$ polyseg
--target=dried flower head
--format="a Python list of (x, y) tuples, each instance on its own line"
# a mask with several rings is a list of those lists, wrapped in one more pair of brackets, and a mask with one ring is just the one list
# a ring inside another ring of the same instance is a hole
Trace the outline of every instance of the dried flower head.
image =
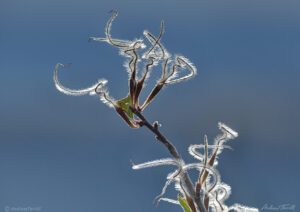
[[(98, 95), (103, 103), (114, 109), (127, 124), (132, 128), (137, 128), (145, 125), (149, 129), (156, 135), (156, 139), (164, 144), (174, 158), (166, 158), (152, 161), (136, 165), (132, 162), (132, 169), (139, 169), (164, 165), (172, 165), (176, 167), (174, 171), (168, 174), (165, 183), (160, 194), (156, 196), (153, 202), (167, 201), (174, 204), (178, 204), (183, 208), (185, 212), (227, 212), (231, 211), (244, 212), (255, 212), (259, 210), (236, 204), (229, 207), (224, 203), (231, 193), (230, 186), (222, 182), (220, 175), (216, 168), (217, 166), (218, 156), (224, 148), (233, 149), (224, 143), (237, 137), (238, 133), (222, 123), (219, 123), (219, 128), (223, 133), (217, 136), (213, 145), (209, 145), (207, 136), (204, 137), (204, 144), (191, 145), (187, 151), (199, 162), (186, 164), (174, 146), (162, 135), (158, 129), (161, 126), (156, 121), (152, 126), (141, 113), (162, 89), (166, 85), (181, 82), (190, 79), (195, 76), (197, 71), (194, 65), (186, 57), (179, 55), (172, 56), (161, 43), (162, 36), (164, 32), (164, 22), (162, 19), (160, 33), (157, 38), (148, 31), (144, 30), (143, 36), (150, 45), (147, 49), (143, 39), (124, 40), (112, 38), (111, 33), (111, 27), (112, 23), (118, 14), (116, 10), (111, 10), (112, 16), (108, 21), (105, 30), (105, 38), (90, 37), (89, 41), (98, 41), (105, 42), (119, 49), (120, 55), (126, 57), (127, 59), (124, 65), (128, 74), (128, 83), (129, 87), (128, 94), (123, 98), (119, 100), (115, 100), (110, 96), (106, 85), (108, 81), (104, 79), (99, 79), (98, 82), (87, 88), (83, 89), (70, 89), (63, 86), (58, 79), (57, 73), (60, 66), (65, 68), (69, 65), (57, 64), (54, 71), (54, 81), (57, 89), (66, 94), (75, 96), (88, 94), (93, 95)], [(143, 89), (153, 67), (159, 65), (160, 63), (162, 67), (162, 73), (160, 78), (144, 102), (141, 105), (139, 99), (140, 94)], [(178, 192), (177, 200), (164, 197), (168, 187), (173, 181)], [(198, 170), (199, 174), (196, 182), (193, 184), (187, 172), (192, 169)], [(138, 77), (138, 64), (143, 62), (144, 66), (141, 77)], [(203, 149), (203, 153), (198, 150)]]
[[(109, 96), (108, 90), (105, 86), (108, 80), (102, 79), (95, 84), (85, 89), (75, 90), (64, 87), (59, 81), (57, 76), (58, 68), (61, 67), (67, 67), (60, 63), (56, 65), (54, 73), (54, 81), (58, 90), (69, 95), (83, 95), (88, 94), (92, 95), (96, 94), (99, 95), (102, 102), (115, 109), (116, 111), (131, 128), (138, 128), (139, 126), (132, 113), (130, 107), (141, 110), (144, 110), (148, 104), (152, 101), (165, 85), (180, 82), (191, 78), (196, 75), (196, 68), (185, 56), (175, 55), (173, 62), (172, 57), (160, 42), (164, 31), (164, 21), (161, 22), (161, 30), (158, 39), (148, 31), (145, 30), (143, 34), (146, 39), (150, 44), (150, 47), (147, 49), (143, 39), (124, 40), (111, 38), (111, 27), (112, 23), (119, 13), (115, 10), (111, 10), (112, 16), (107, 23), (105, 30), (105, 38), (90, 37), (89, 41), (98, 41), (105, 42), (119, 49), (120, 55), (129, 58), (124, 65), (129, 75), (128, 81), (129, 89), (127, 96), (124, 99), (116, 100)], [(162, 75), (143, 104), (140, 105), (139, 98), (141, 92), (150, 74), (152, 67), (157, 65), (162, 63)], [(137, 78), (138, 72), (138, 64), (142, 62), (144, 63), (144, 69), (141, 77)], [(188, 71), (187, 73), (179, 77), (179, 72)], [(144, 49), (146, 49), (143, 53), (139, 52)]]
[[(177, 169), (167, 175), (167, 180), (160, 194), (155, 197), (154, 201), (157, 201), (157, 205), (160, 201), (164, 201), (183, 206), (182, 200), (181, 196), (178, 196), (177, 200), (163, 197), (166, 192), (167, 187), (173, 182), (175, 183), (175, 189), (185, 198), (187, 203), (190, 208), (190, 211), (197, 211), (197, 210), (194, 204), (187, 200), (192, 197), (188, 194), (188, 188), (183, 184), (185, 175), (183, 174), (191, 169), (195, 169), (199, 171), (199, 176), (196, 185), (196, 194), (199, 198), (204, 195), (205, 211), (222, 212), (236, 211), (239, 212), (258, 212), (258, 209), (235, 204), (229, 207), (224, 203), (231, 193), (231, 187), (221, 181), (221, 177), (216, 168), (217, 162), (216, 164), (217, 159), (216, 155), (220, 153), (220, 150), (226, 148), (231, 149), (231, 147), (223, 144), (226, 140), (236, 138), (239, 134), (224, 124), (219, 122), (219, 127), (223, 134), (222, 136), (217, 136), (215, 145), (208, 145), (207, 135), (204, 139), (204, 144), (195, 145), (191, 145), (188, 150), (191, 155), (201, 162), (197, 163), (185, 164), (183, 160), (178, 160), (170, 158), (156, 160), (136, 165), (132, 163), (132, 169), (139, 169), (164, 165), (173, 165), (177, 166)], [(205, 149), (203, 154), (197, 151), (197, 149)], [(209, 154), (209, 149), (212, 152)]]

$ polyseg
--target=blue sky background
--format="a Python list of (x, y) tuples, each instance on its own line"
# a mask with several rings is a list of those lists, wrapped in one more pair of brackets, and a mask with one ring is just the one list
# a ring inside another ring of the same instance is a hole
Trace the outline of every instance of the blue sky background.
[[(73, 63), (70, 68), (58, 74), (64, 85), (73, 88), (87, 87), (103, 77), (109, 80), (108, 86), (112, 97), (121, 98), (127, 94), (127, 74), (123, 67), (124, 59), (118, 55), (117, 49), (105, 43), (87, 42), (90, 36), (104, 37), (104, 26), (111, 15), (106, 12), (116, 8), (120, 13), (112, 28), (112, 36), (127, 39), (141, 38), (144, 28), (158, 36), (161, 18), (165, 20), (165, 32), (161, 41), (171, 53), (179, 53), (190, 59), (198, 69), (197, 77), (187, 82), (168, 86), (145, 111), (145, 115), (151, 121), (157, 120), (163, 124), (162, 131), (176, 146), (187, 162), (194, 161), (187, 153), (188, 145), (203, 142), (203, 136), (207, 133), (210, 143), (218, 133), (217, 122), (222, 121), (238, 131), (240, 136), (229, 143), (236, 151), (225, 150), (220, 157), (219, 170), (224, 182), (232, 185), (232, 194), (227, 204), (240, 203), (259, 208), (265, 205), (295, 204), (299, 209), (300, 143), (299, 137), (300, 101), (300, 1), (255, 0), (249, 1), (155, 0), (149, 1), (125, 0), (87, 0), (83, 1), (53, 0), (0, 0), (0, 211), (4, 211), (5, 207), (41, 207), (42, 212), (93, 212), (97, 211), (128, 212), (143, 211), (169, 212), (182, 211), (178, 206), (162, 203), (157, 209), (151, 204), (154, 197), (159, 194), (171, 167), (161, 167), (135, 171), (131, 169), (129, 160), (139, 163), (154, 159), (169, 157), (168, 151), (144, 128), (136, 130), (129, 129), (113, 110), (104, 105), (95, 96), (69, 97), (57, 91), (53, 81), (53, 71), (56, 63)], [(149, 81), (141, 98), (146, 97), (159, 75), (159, 68), (153, 70), (153, 79)], [(166, 196), (177, 197), (171, 186)]]

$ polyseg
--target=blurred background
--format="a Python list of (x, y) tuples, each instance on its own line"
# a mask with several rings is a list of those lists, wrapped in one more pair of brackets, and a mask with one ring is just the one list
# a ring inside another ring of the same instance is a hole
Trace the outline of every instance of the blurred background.
[[(88, 43), (89, 36), (104, 37), (104, 28), (109, 17), (108, 10), (117, 9), (120, 14), (112, 25), (112, 37), (123, 39), (141, 38), (144, 28), (158, 36), (161, 18), (165, 20), (165, 32), (161, 41), (171, 54), (179, 53), (190, 59), (198, 69), (198, 76), (187, 82), (167, 86), (148, 107), (144, 114), (151, 122), (157, 120), (162, 124), (161, 130), (174, 144), (187, 163), (195, 161), (186, 151), (190, 144), (203, 143), (203, 138), (206, 133), (211, 144), (219, 133), (217, 122), (222, 121), (239, 132), (239, 138), (228, 142), (235, 151), (226, 150), (221, 154), (218, 167), (224, 182), (232, 186), (232, 194), (226, 204), (239, 203), (261, 209), (266, 204), (275, 206), (289, 204), (299, 207), (300, 145), (299, 135), (300, 103), (300, 1), (257, 0), (251, 1), (154, 0), (150, 1), (126, 0), (87, 0), (83, 1), (57, 0), (0, 0), (0, 212), (15, 207), (30, 207), (43, 212), (93, 212), (97, 211), (128, 212), (144, 211), (169, 212), (182, 211), (180, 207), (162, 202), (157, 209), (152, 203), (153, 198), (160, 193), (167, 175), (175, 167), (160, 167), (135, 171), (131, 169), (129, 160), (139, 163), (155, 159), (170, 157), (168, 152), (146, 128), (131, 130), (116, 113), (105, 105), (95, 96), (74, 97), (65, 95), (56, 90), (53, 80), (53, 71), (56, 63), (72, 63), (72, 67), (59, 71), (59, 78), (65, 86), (76, 89), (90, 86), (100, 78), (109, 79), (108, 86), (111, 96), (118, 99), (128, 95), (127, 74), (123, 66), (124, 58), (120, 56), (117, 49), (105, 43), (95, 42)], [(142, 96), (144, 100), (160, 75), (160, 65), (154, 69)], [(167, 191), (166, 197), (176, 198), (176, 193), (171, 185)]]

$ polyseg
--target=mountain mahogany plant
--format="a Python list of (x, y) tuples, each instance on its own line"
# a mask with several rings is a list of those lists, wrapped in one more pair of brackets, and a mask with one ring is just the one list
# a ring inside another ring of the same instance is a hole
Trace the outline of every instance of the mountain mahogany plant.
[[(231, 147), (224, 144), (229, 140), (237, 137), (239, 134), (221, 122), (218, 126), (222, 134), (215, 139), (214, 144), (209, 145), (207, 137), (205, 135), (203, 144), (191, 145), (188, 150), (191, 155), (198, 161), (187, 165), (172, 144), (159, 130), (160, 125), (157, 121), (152, 124), (143, 116), (142, 112), (164, 87), (169, 84), (173, 84), (190, 79), (196, 75), (196, 68), (187, 58), (181, 55), (171, 55), (160, 42), (164, 29), (164, 21), (161, 22), (161, 30), (158, 37), (145, 30), (143, 34), (149, 45), (147, 49), (143, 39), (125, 40), (115, 39), (111, 37), (110, 31), (113, 20), (117, 17), (118, 13), (112, 10), (112, 16), (109, 20), (105, 29), (105, 38), (90, 37), (89, 41), (96, 41), (105, 42), (119, 49), (121, 55), (128, 58), (125, 63), (125, 67), (129, 75), (128, 80), (129, 88), (128, 95), (119, 100), (115, 100), (109, 95), (108, 91), (105, 87), (107, 80), (101, 79), (89, 88), (79, 90), (75, 90), (64, 87), (59, 81), (57, 75), (59, 67), (67, 67), (60, 63), (56, 65), (54, 73), (54, 79), (56, 87), (59, 91), (69, 95), (83, 95), (87, 94), (100, 96), (100, 100), (116, 111), (129, 127), (133, 128), (146, 127), (155, 134), (155, 137), (158, 141), (163, 143), (173, 157), (155, 160), (137, 165), (131, 161), (132, 169), (139, 169), (163, 165), (173, 165), (177, 167), (175, 171), (168, 174), (166, 181), (161, 193), (155, 197), (154, 202), (158, 203), (162, 201), (180, 205), (184, 212), (207, 212), (211, 211), (218, 212), (236, 211), (241, 212), (253, 212), (258, 210), (254, 208), (250, 208), (239, 204), (228, 206), (224, 203), (229, 196), (231, 192), (230, 186), (222, 182), (220, 175), (216, 169), (218, 156), (224, 148), (231, 149)], [(148, 79), (152, 68), (158, 65), (162, 65), (162, 73), (160, 78), (144, 102), (140, 104), (139, 97), (147, 79)], [(176, 184), (174, 188), (178, 191), (178, 195), (176, 199), (164, 198), (167, 187), (172, 183)], [(188, 172), (191, 168), (200, 172), (196, 182), (192, 182)], [(142, 74), (138, 77), (138, 65), (144, 60), (144, 66)], [(198, 151), (202, 149), (203, 153)]]

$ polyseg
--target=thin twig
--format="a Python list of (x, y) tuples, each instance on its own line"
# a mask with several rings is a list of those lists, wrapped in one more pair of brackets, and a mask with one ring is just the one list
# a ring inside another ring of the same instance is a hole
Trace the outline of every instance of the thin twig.
[[(174, 145), (163, 135), (161, 133), (158, 128), (158, 124), (156, 121), (152, 126), (142, 114), (140, 110), (141, 109), (137, 109), (133, 108), (135, 107), (129, 106), (130, 110), (138, 117), (139, 117), (140, 121), (139, 125), (141, 126), (145, 126), (156, 135), (156, 139), (161, 142), (166, 146), (170, 153), (175, 159), (182, 160), (182, 158), (177, 151)], [(200, 212), (206, 212), (206, 210), (202, 201), (201, 198), (197, 199), (195, 198), (196, 196), (196, 192), (195, 192), (193, 184), (187, 172), (185, 170), (183, 174), (184, 181), (187, 187), (188, 191), (193, 198)]]

